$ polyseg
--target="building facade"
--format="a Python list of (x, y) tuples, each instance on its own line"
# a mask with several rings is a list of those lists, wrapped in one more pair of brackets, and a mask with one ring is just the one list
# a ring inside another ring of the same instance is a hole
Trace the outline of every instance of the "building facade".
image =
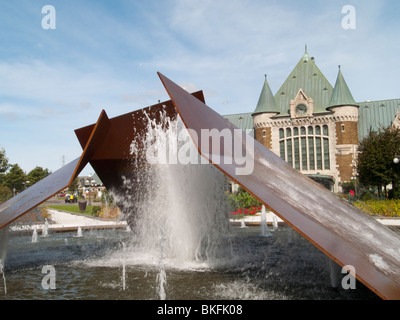
[(358, 142), (372, 130), (377, 130), (381, 127), (396, 122), (400, 105), (400, 99), (377, 101), (356, 102), (353, 97), (339, 66), (337, 78), (333, 87), (317, 66), (314, 58), (310, 57), (306, 49), (305, 53), (277, 92), (273, 95), (266, 76), (255, 112), (224, 116), (241, 129), (253, 129), (255, 139), (304, 174), (317, 181), (334, 192), (340, 192), (340, 183), (350, 181), (356, 177), (356, 163)]

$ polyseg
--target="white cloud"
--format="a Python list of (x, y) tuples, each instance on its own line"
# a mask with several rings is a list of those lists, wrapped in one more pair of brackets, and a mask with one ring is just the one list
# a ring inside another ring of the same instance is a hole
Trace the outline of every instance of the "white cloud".
[[(400, 66), (397, 16), (388, 23), (388, 2), (376, 1), (353, 1), (357, 14), (357, 30), (345, 30), (341, 28), (341, 2), (311, 1), (301, 4), (297, 1), (209, 0), (199, 1), (173, 0), (168, 1), (100, 2), (54, 2), (57, 12), (57, 29), (53, 33), (40, 30), (41, 10), (36, 11), (34, 3), (29, 2), (29, 11), (19, 8), (11, 12), (23, 12), (11, 19), (0, 13), (0, 33), (8, 41), (0, 50), (0, 135), (17, 143), (19, 134), (29, 135), (30, 131), (36, 130), (37, 145), (47, 144), (51, 150), (50, 136), (43, 139), (48, 132), (67, 139), (59, 148), (52, 148), (57, 153), (74, 149), (77, 143), (73, 133), (74, 129), (94, 122), (103, 107), (111, 117), (168, 99), (167, 95), (155, 71), (159, 71), (189, 91), (204, 90), (207, 104), (221, 114), (254, 111), (266, 72), (273, 92), (277, 91), (302, 55), (307, 42), (309, 54), (315, 57), (318, 66), (333, 85), (336, 78), (337, 64), (341, 64), (346, 80), (356, 99), (397, 98), (397, 73)], [(36, 147), (20, 154), (18, 159), (40, 157), (45, 167), (47, 160), (43, 154), (35, 154)], [(32, 21), (38, 17), (37, 30)], [(36, 125), (28, 119), (36, 119), (40, 124)], [(41, 137), (40, 129), (45, 130)]]

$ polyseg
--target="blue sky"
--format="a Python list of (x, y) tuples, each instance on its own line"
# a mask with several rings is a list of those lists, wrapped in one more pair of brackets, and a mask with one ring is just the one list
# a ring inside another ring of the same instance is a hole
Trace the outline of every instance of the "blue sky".
[[(2, 0), (0, 10), (0, 147), (5, 149), (10, 163), (18, 163), (27, 173), (37, 165), (55, 171), (61, 167), (63, 156), (67, 164), (80, 155), (82, 151), (73, 130), (95, 122), (103, 108), (112, 117), (169, 99), (156, 73), (159, 71), (191, 92), (200, 89), (204, 90), (207, 105), (222, 114), (254, 111), (264, 80), (267, 73), (272, 92), (276, 92), (304, 53), (304, 44), (308, 44), (308, 51), (328, 80), (334, 86), (339, 64), (356, 101), (400, 98), (398, 79), (400, 43), (400, 1), (365, 0), (359, 1), (296, 1), (236, 0), (70, 1), (48, 0), (6, 1)], [(44, 5), (53, 5), (56, 11), (56, 29), (42, 29), (42, 20), (46, 15), (41, 12)], [(342, 24), (344, 5), (352, 5), (356, 13), (356, 29), (343, 29)], [(86, 168), (82, 174), (92, 173), (91, 168)]]

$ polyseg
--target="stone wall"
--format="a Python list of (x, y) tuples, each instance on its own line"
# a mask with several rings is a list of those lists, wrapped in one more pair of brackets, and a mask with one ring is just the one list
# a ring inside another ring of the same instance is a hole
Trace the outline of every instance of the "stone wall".
[(270, 127), (266, 127), (268, 128), (256, 128), (255, 131), (255, 139), (266, 147), (271, 150), (272, 148), (272, 131)]

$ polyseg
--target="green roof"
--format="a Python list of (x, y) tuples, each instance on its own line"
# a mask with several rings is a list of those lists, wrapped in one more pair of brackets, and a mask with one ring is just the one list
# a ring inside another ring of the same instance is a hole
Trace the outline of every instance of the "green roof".
[[(359, 106), (358, 112), (359, 116), (358, 129), (359, 142), (368, 135), (370, 131), (377, 131), (381, 128), (391, 125), (396, 116), (397, 110), (400, 110), (400, 99), (388, 99), (390, 100), (367, 101), (355, 103)], [(223, 117), (225, 118), (242, 130), (250, 129), (254, 129), (252, 113), (242, 113), (238, 114), (224, 115)]]
[(254, 124), (253, 120), (252, 113), (242, 113), (238, 114), (224, 115), (223, 117), (230, 121), (233, 124), (239, 128), (245, 131), (247, 129), (254, 130)]
[(263, 112), (276, 112), (284, 116), (289, 115), (290, 100), (294, 100), (300, 87), (307, 96), (313, 99), (314, 103), (314, 113), (318, 113), (327, 112), (327, 108), (335, 106), (348, 105), (358, 106), (358, 113), (359, 117), (358, 128), (359, 142), (368, 135), (370, 131), (378, 131), (381, 127), (386, 127), (392, 124), (398, 110), (400, 111), (400, 99), (393, 99), (373, 101), (356, 102), (353, 97), (347, 85), (340, 68), (340, 66), (334, 89), (316, 65), (314, 59), (309, 56), (306, 49), (304, 54), (291, 73), (275, 95), (273, 96), (266, 78), (256, 109), (253, 113), (244, 113), (223, 116), (240, 129), (254, 129), (254, 125), (252, 115)]
[(335, 85), (330, 102), (328, 106), (329, 107), (337, 106), (350, 105), (357, 105), (345, 81), (341, 71), (340, 66), (339, 67), (339, 71)]
[(258, 113), (271, 112), (273, 112), (280, 113), (280, 109), (279, 109), (272, 92), (268, 83), (266, 75), (265, 76), (265, 80), (261, 94), (259, 98), (257, 106), (253, 114), (254, 115)]
[(357, 103), (359, 106), (359, 121), (358, 125), (359, 141), (360, 141), (365, 137), (372, 131), (377, 131), (381, 128), (386, 127), (392, 124), (396, 116), (397, 110), (400, 110), (400, 99), (392, 99), (388, 100), (368, 101)]
[(306, 52), (275, 95), (275, 99), (282, 115), (287, 115), (289, 112), (290, 101), (296, 98), (299, 88), (301, 88), (307, 96), (313, 99), (314, 103), (314, 113), (326, 112), (326, 108), (330, 101), (333, 90), (332, 86), (316, 65), (314, 59), (310, 57), (306, 50)]

